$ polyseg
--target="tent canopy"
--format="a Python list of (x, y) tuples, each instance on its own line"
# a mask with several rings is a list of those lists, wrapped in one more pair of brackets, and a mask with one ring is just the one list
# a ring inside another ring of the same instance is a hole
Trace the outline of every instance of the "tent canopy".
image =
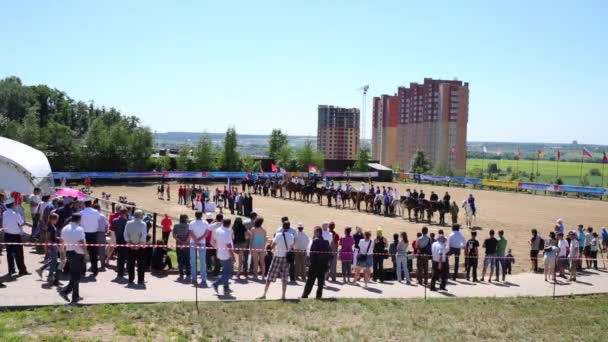
[(49, 193), (53, 185), (52, 172), (47, 158), (42, 152), (26, 145), (16, 141), (2, 137), (0, 137), (0, 189), (8, 191), (16, 191), (24, 194), (28, 194), (32, 193), (35, 187), (40, 187), (43, 193)]

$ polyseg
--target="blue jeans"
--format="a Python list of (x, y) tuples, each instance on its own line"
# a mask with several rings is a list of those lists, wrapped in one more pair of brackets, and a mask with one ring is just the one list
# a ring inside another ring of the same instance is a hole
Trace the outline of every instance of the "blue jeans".
[(56, 276), (58, 263), (57, 264), (58, 250), (56, 245), (49, 245), (48, 248), (48, 261), (39, 269), (41, 270), (45, 270), (43, 269), (49, 268), (49, 272), (48, 279), (49, 281), (54, 280)]
[(233, 270), (233, 268), (232, 259), (228, 259), (226, 260), (220, 260), (220, 263), (222, 268), (220, 276), (213, 284), (216, 286), (223, 285), (225, 289), (229, 287), (229, 281), (232, 276)]
[[(206, 249), (197, 249), (195, 243), (191, 241), (190, 246), (190, 256), (191, 270), (192, 282), (196, 284), (197, 276), (197, 269), (196, 271), (197, 261), (196, 254), (198, 253), (199, 258), (199, 262), (200, 274), (202, 281), (206, 281), (207, 277), (206, 270)], [(199, 247), (206, 247), (206, 243), (204, 240), (197, 243)]]

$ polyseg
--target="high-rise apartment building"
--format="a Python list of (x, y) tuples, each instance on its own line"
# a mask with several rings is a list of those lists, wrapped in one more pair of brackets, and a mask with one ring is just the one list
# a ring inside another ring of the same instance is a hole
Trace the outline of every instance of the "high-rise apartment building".
[(377, 160), (385, 166), (394, 167), (400, 166), (397, 160), (398, 139), (399, 103), (397, 95), (392, 96), (386, 95), (373, 98), (372, 136), (372, 159)]
[(344, 108), (325, 105), (318, 105), (318, 127), (317, 140), (318, 150), (323, 153), (326, 159), (351, 160), (357, 159), (360, 141), (359, 133), (360, 117), (360, 113), (359, 109), (353, 108)]
[[(397, 92), (398, 106), (398, 114), (396, 164), (405, 171), (409, 170), (412, 161), (417, 151), (423, 150), (435, 169), (450, 170), (454, 175), (464, 176), (466, 172), (466, 150), (468, 115), (469, 93), (468, 83), (455, 80), (434, 80), (427, 77), (422, 84), (416, 83), (410, 83), (409, 87), (399, 87)], [(373, 150), (381, 161), (383, 155), (388, 154), (392, 147), (385, 139), (373, 139)], [(374, 100), (374, 115), (376, 115), (376, 100)]]

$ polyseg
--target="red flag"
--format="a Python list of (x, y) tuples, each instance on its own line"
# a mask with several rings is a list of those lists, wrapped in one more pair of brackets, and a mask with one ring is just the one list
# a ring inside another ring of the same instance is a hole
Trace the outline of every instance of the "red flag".
[(560, 161), (561, 159), (561, 153), (559, 149), (557, 151), (557, 161)]
[(606, 151), (604, 151), (603, 154), (603, 158), (602, 162), (604, 163), (608, 163), (608, 157), (606, 153)]
[(584, 147), (583, 146), (582, 155), (587, 157), (592, 158), (592, 156), (589, 150)]
[(450, 154), (455, 155), (456, 154), (456, 150), (453, 146), (450, 151)]
[(278, 170), (275, 164), (273, 163), (271, 163), (271, 172), (275, 172), (274, 173), (278, 172)]

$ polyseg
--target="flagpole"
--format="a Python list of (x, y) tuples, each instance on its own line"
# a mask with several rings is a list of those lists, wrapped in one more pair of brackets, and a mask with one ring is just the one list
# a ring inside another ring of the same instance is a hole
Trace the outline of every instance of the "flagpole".
[(579, 181), (580, 185), (582, 185), (582, 177), (583, 167), (584, 159), (584, 155), (582, 155), (581, 158), (580, 170)]
[(605, 187), (604, 178), (604, 173), (606, 162), (602, 161), (602, 166), (603, 164), (602, 171), (602, 176), (601, 187)]

